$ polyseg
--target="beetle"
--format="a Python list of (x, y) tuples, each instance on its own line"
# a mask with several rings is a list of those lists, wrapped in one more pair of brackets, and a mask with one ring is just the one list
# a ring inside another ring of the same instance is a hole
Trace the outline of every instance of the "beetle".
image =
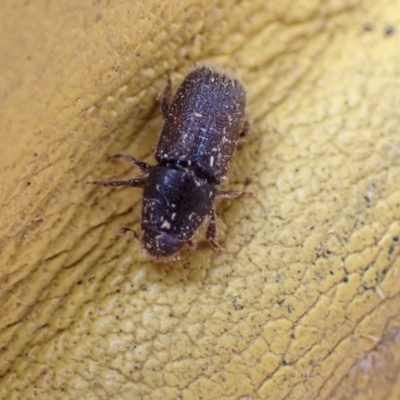
[(170, 104), (168, 100), (171, 90), (170, 81), (164, 93), (162, 104), (164, 122), (154, 159), (159, 163), (153, 166), (138, 160), (127, 154), (117, 154), (112, 158), (122, 158), (141, 169), (143, 175), (129, 180), (117, 181), (102, 180), (88, 183), (106, 186), (130, 186), (143, 188), (142, 220), (141, 224), (142, 238), (129, 228), (121, 228), (120, 233), (132, 231), (135, 237), (140, 240), (145, 251), (155, 259), (163, 259), (171, 257), (187, 243), (193, 246), (192, 238), (205, 220), (209, 220), (206, 236), (208, 242), (215, 249), (220, 249), (217, 240), (216, 217), (214, 202), (216, 198), (222, 196), (236, 198), (244, 193), (230, 190), (225, 191), (219, 190), (216, 186), (224, 180), (233, 153), (241, 137), (246, 135), (248, 125), (245, 118), (246, 108), (246, 91), (238, 79), (226, 73), (215, 70), (207, 66), (199, 66), (192, 70), (183, 80)]

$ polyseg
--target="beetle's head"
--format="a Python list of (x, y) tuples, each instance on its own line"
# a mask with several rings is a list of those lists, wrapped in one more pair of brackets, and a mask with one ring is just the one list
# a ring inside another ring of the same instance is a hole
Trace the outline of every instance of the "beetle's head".
[(186, 242), (166, 232), (161, 231), (157, 231), (147, 226), (142, 226), (143, 231), (141, 240), (143, 248), (149, 255), (155, 258), (165, 258), (170, 257), (179, 250), (183, 247)]

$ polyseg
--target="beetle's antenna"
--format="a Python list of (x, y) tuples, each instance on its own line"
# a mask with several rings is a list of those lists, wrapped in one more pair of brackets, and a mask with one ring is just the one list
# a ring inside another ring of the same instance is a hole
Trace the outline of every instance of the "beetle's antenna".
[(125, 227), (123, 227), (119, 229), (118, 233), (119, 235), (123, 235), (128, 232), (131, 232), (133, 237), (140, 242), (142, 242), (141, 238), (140, 237), (135, 230), (130, 229), (132, 228)]

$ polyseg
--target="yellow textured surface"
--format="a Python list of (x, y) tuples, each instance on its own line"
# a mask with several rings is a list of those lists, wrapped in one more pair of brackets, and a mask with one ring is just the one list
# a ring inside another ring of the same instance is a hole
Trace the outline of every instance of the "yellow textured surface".
[[(0, 2), (0, 178), (1, 182), (0, 295), (0, 399), (399, 399), (400, 395), (400, 15), (400, 0), (321, 0), (214, 2), (204, 1), (66, 1)], [(182, 261), (168, 265), (155, 264), (142, 256), (134, 239), (115, 235), (120, 226), (138, 227), (140, 191), (128, 188), (112, 190), (84, 185), (85, 180), (133, 175), (137, 172), (123, 163), (108, 163), (105, 156), (123, 151), (150, 162), (162, 121), (156, 98), (164, 86), (169, 70), (175, 87), (197, 61), (235, 70), (247, 87), (253, 130), (234, 158), (226, 187), (245, 187), (254, 197), (219, 204), (220, 241), (227, 251), (217, 256), (202, 242), (194, 253), (186, 249)]]

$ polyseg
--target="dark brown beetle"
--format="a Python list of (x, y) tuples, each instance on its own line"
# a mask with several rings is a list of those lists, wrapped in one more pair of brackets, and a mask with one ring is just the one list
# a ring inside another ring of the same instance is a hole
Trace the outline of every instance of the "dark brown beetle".
[[(220, 191), (214, 186), (221, 183), (225, 177), (230, 160), (240, 138), (246, 134), (245, 112), (246, 104), (246, 94), (243, 86), (236, 78), (205, 66), (194, 68), (186, 77), (180, 86), (171, 104), (166, 101), (170, 91), (170, 85), (165, 92), (162, 107), (165, 120), (155, 155), (158, 165), (152, 166), (124, 154), (113, 156), (123, 158), (140, 168), (144, 175), (127, 181), (97, 181), (92, 183), (107, 186), (124, 186), (143, 187), (142, 230), (141, 242), (146, 252), (157, 259), (170, 257), (187, 243), (192, 244), (191, 239), (205, 219), (210, 219), (206, 236), (208, 241), (214, 248), (218, 248), (214, 200), (218, 196), (238, 197), (242, 192), (230, 191)], [(120, 232), (132, 231), (128, 228), (122, 228)]]

